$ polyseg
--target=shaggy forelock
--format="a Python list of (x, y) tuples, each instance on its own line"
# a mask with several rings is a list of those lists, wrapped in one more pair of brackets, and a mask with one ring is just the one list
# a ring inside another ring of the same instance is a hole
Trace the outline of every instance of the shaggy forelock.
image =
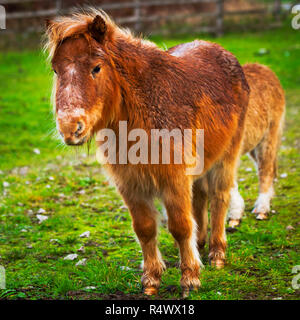
[(110, 33), (118, 29), (121, 32), (128, 32), (120, 29), (110, 18), (103, 10), (95, 9), (96, 8), (91, 8), (86, 11), (77, 12), (69, 16), (64, 16), (58, 17), (51, 21), (46, 31), (45, 36), (45, 40), (44, 51), (48, 52), (48, 59), (50, 60), (53, 58), (55, 51), (60, 44), (66, 39), (72, 37), (80, 35), (84, 35), (85, 37), (90, 38), (88, 31), (88, 26), (93, 22), (94, 18), (98, 15), (105, 21), (107, 28)]

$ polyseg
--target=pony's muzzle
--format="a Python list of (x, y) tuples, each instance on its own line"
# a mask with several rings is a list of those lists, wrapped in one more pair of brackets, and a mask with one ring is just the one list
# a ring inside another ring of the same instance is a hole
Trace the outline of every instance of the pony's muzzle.
[(86, 142), (87, 140), (86, 126), (83, 120), (78, 120), (80, 121), (58, 121), (59, 131), (60, 134), (64, 140), (64, 142), (68, 145), (80, 145)]

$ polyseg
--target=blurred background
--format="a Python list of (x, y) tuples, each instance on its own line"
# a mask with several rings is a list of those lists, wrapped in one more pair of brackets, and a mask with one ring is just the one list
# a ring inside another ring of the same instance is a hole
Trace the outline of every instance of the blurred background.
[[(0, 291), (0, 299), (143, 299), (139, 280), (141, 253), (132, 230), (130, 216), (119, 195), (109, 183), (96, 160), (94, 149), (65, 147), (57, 136), (50, 98), (52, 89), (53, 73), (42, 48), (42, 38), (46, 18), (70, 13), (79, 7), (94, 6), (104, 9), (120, 24), (149, 39), (164, 49), (196, 38), (217, 42), (236, 56), (241, 63), (256, 62), (269, 66), (278, 76), (285, 90), (287, 103), (285, 128), (279, 153), (279, 175), (275, 185), (276, 195), (273, 201), (269, 221), (258, 222), (251, 213), (258, 191), (258, 182), (255, 167), (245, 155), (239, 170), (239, 189), (246, 203), (244, 219), (238, 230), (228, 230), (227, 264), (224, 270), (217, 271), (210, 267), (205, 253), (203, 257), (205, 268), (201, 274), (202, 287), (199, 292), (193, 292), (191, 299), (300, 299), (300, 290), (291, 286), (293, 266), (300, 264), (300, 111), (300, 16), (300, 3), (283, 0), (107, 0), (100, 1), (50, 0), (0, 0), (0, 265), (6, 269), (6, 288)], [(160, 247), (168, 268), (163, 278), (160, 298), (180, 298), (178, 259), (178, 252), (166, 227), (162, 225), (160, 235)], [(157, 203), (158, 211), (162, 207)]]
[(229, 31), (236, 30), (246, 30), (273, 28), (280, 27), (282, 21), (290, 12), (294, 1), (282, 0), (159, 0), (93, 0), (87, 1), (81, 0), (3, 0), (0, 3), (6, 8), (6, 30), (1, 32), (1, 46), (5, 47), (13, 45), (21, 47), (35, 44), (37, 39), (36, 35), (43, 31), (45, 18), (49, 18), (61, 14), (69, 14), (77, 7), (83, 8), (91, 6), (100, 7), (112, 16), (120, 25), (129, 27), (138, 33), (142, 32), (147, 36), (155, 34), (180, 34), (205, 32), (219, 36)]

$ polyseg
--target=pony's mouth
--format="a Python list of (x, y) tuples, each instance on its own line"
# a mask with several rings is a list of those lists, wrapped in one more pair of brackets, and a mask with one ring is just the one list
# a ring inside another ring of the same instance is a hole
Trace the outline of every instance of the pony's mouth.
[(66, 139), (65, 142), (67, 145), (72, 146), (78, 146), (83, 145), (86, 141), (87, 143), (88, 138), (88, 134), (86, 135), (85, 136), (81, 138), (76, 140), (70, 139)]

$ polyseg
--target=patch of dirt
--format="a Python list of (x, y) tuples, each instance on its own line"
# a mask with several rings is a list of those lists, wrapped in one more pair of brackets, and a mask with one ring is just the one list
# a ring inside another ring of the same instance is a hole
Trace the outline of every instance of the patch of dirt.
[(91, 246), (96, 247), (100, 247), (101, 245), (102, 244), (95, 241), (90, 240), (88, 241), (83, 245), (87, 247)]
[[(68, 298), (74, 300), (93, 300), (97, 299), (104, 300), (152, 300), (153, 298), (156, 300), (168, 300), (170, 299), (169, 295), (172, 294), (172, 295), (176, 294), (180, 295), (181, 289), (174, 285), (169, 285), (166, 289), (161, 289), (158, 295), (154, 297), (144, 295), (143, 293), (135, 294), (131, 294), (125, 293), (121, 291), (116, 291), (115, 293), (107, 294), (92, 292), (87, 292), (80, 290), (70, 291), (66, 294)], [(180, 300), (180, 298), (174, 298), (173, 296), (172, 300)]]
[(112, 294), (94, 293), (89, 292), (85, 292), (81, 290), (77, 290), (75, 291), (70, 291), (66, 294), (70, 299), (77, 300), (92, 300), (96, 299), (107, 300), (151, 300), (151, 298), (141, 293), (139, 294), (127, 294), (121, 291), (116, 291), (116, 292)]

